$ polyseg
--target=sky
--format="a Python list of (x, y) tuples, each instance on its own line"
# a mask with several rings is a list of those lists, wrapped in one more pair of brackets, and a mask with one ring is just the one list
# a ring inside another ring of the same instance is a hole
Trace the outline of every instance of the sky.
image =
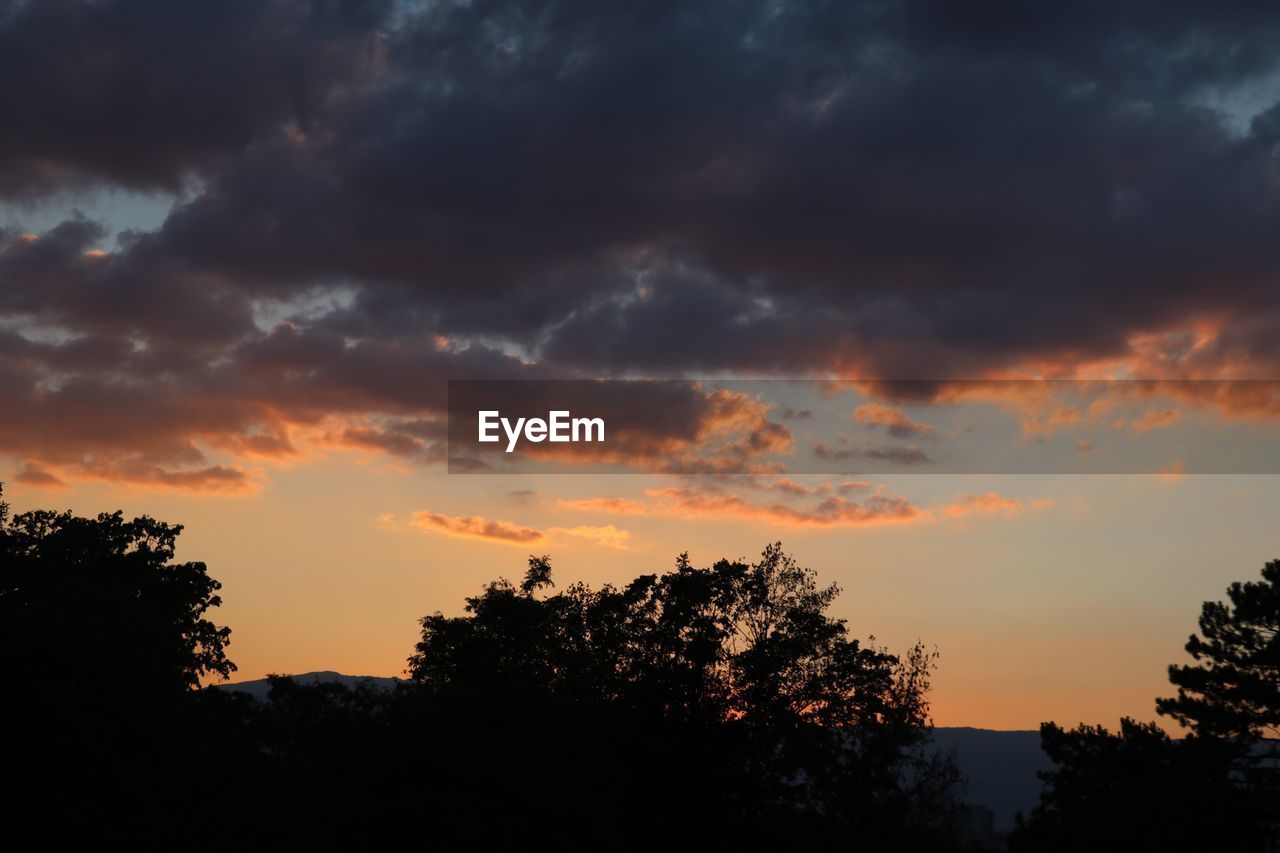
[[(401, 673), (423, 614), (461, 612), (465, 598), (497, 575), (518, 576), (529, 553), (551, 553), (558, 582), (616, 583), (669, 567), (683, 550), (698, 564), (754, 555), (774, 539), (845, 591), (834, 607), (855, 633), (900, 650), (920, 639), (941, 653), (932, 699), (938, 724), (1010, 728), (1149, 717), (1201, 605), (1277, 554), (1280, 269), (1280, 10), (1248, 2), (804, 2), (642, 3), (625, 10), (584, 2), (344, 2), (340, 0), (0, 0), (0, 473), (12, 506), (143, 513), (186, 525), (178, 556), (207, 562), (222, 591), (239, 678), (322, 669), (379, 676)], [(482, 459), (459, 453), (449, 395), (470, 380), (501, 380), (508, 405), (535, 406), (563, 394), (613, 423), (606, 446)]]

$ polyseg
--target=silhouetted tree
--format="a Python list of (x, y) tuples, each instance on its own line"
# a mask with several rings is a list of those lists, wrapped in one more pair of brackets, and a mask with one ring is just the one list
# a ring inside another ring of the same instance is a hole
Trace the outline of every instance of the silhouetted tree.
[(218, 586), (201, 563), (174, 561), (174, 545), (181, 528), (144, 517), (126, 520), (120, 512), (91, 519), (37, 510), (5, 517), (0, 525), (0, 678), (8, 687), (5, 712), (13, 739), (5, 757), (11, 781), (21, 781), (23, 793), (14, 800), (29, 818), (54, 812), (46, 831), (88, 831), (99, 837), (134, 837), (182, 819), (180, 802), (206, 788), (195, 768), (200, 756), (222, 753), (220, 722), (213, 720), (231, 700), (198, 692), (201, 677), (227, 675), (235, 669), (224, 653), (230, 631), (207, 620), (208, 610), (219, 605)]
[(144, 695), (156, 701), (197, 689), (203, 675), (228, 676), (236, 667), (224, 655), (230, 632), (205, 618), (208, 610), (220, 605), (219, 583), (208, 576), (204, 563), (173, 561), (175, 541), (182, 529), (144, 516), (127, 521), (120, 512), (91, 519), (74, 517), (70, 512), (33, 511), (16, 515), (5, 523), (6, 552), (0, 595), (0, 671), (57, 693), (94, 694), (106, 689), (133, 699)]
[(1176, 696), (1157, 699), (1156, 710), (1177, 720), (1202, 738), (1216, 740), (1234, 749), (1239, 786), (1250, 792), (1258, 794), (1280, 843), (1280, 616), (1280, 560), (1272, 560), (1263, 567), (1260, 581), (1232, 583), (1227, 590), (1228, 602), (1204, 602), (1199, 620), (1200, 635), (1192, 634), (1185, 647), (1196, 664), (1169, 666), (1169, 680), (1177, 689)]
[(1184, 648), (1197, 663), (1190, 665), (1171, 665), (1168, 679), (1178, 689), (1175, 697), (1157, 699), (1157, 710), (1176, 719), (1199, 735), (1252, 740), (1262, 737), (1280, 738), (1280, 561), (1272, 561), (1263, 566), (1261, 582), (1234, 582), (1227, 590), (1229, 602), (1204, 602), (1199, 622), (1201, 635), (1192, 635)]
[[(729, 820), (742, 829), (744, 839), (860, 838), (874, 848), (945, 844), (958, 808), (955, 773), (926, 757), (928, 676), (935, 658), (918, 646), (901, 658), (849, 638), (846, 624), (826, 614), (837, 593), (773, 544), (756, 563), (723, 560), (706, 569), (694, 568), (683, 554), (671, 573), (641, 576), (624, 587), (572, 585), (559, 594), (538, 597), (551, 583), (549, 560), (536, 556), (519, 587), (501, 579), (467, 601), (467, 617), (432, 615), (422, 620), (423, 636), (409, 662), (412, 679), (443, 703), (471, 704), (483, 718), (491, 702), (511, 703), (523, 708), (571, 708), (576, 732), (589, 731), (630, 779), (620, 779), (604, 765), (590, 768), (596, 793), (609, 784), (623, 804), (650, 788), (674, 794), (664, 805), (668, 820), (716, 827)], [(553, 738), (560, 726), (539, 716)]]
[(410, 665), (412, 680), (390, 691), (273, 679), (267, 702), (198, 686), (203, 679), (229, 675), (228, 630), (209, 621), (220, 589), (201, 563), (175, 561), (176, 526), (117, 513), (90, 519), (39, 511), (10, 516), (0, 505), (0, 676), (18, 688), (7, 695), (6, 781), (19, 792), (8, 799), (7, 829), (32, 823), (48, 846), (111, 842), (147, 849), (365, 849), (425, 843), (443, 849), (525, 848), (538, 841), (573, 848), (851, 844), (872, 851), (952, 850), (960, 781), (953, 765), (928, 752), (928, 681), (935, 657), (918, 646), (901, 657), (850, 638), (845, 623), (826, 614), (836, 594), (772, 544), (756, 563), (724, 560), (699, 570), (682, 554), (674, 571), (596, 590), (575, 583), (556, 593), (548, 557), (532, 557), (522, 583), (492, 582), (468, 602), (465, 617), (428, 616)]
[(1261, 582), (1235, 583), (1228, 588), (1229, 603), (1205, 602), (1199, 622), (1202, 636), (1193, 634), (1185, 647), (1197, 664), (1170, 666), (1169, 678), (1178, 691), (1177, 697), (1156, 699), (1156, 709), (1190, 728), (1190, 736), (1174, 741), (1154, 723), (1141, 724), (1125, 719), (1115, 736), (1100, 727), (1083, 726), (1068, 732), (1049, 722), (1041, 727), (1043, 749), (1056, 766), (1043, 776), (1047, 784), (1038, 807), (1015, 834), (1015, 848), (1027, 851), (1160, 849), (1185, 850), (1261, 851), (1276, 840), (1280, 788), (1277, 784), (1275, 739), (1280, 718), (1280, 560), (1265, 565)]
[(1081, 726), (1069, 732), (1050, 722), (1041, 726), (1042, 747), (1056, 767), (1040, 775), (1045, 783), (1040, 802), (1026, 822), (1020, 820), (1011, 843), (1012, 850), (1042, 853), (1090, 851), (1126, 853), (1136, 850), (1181, 851), (1261, 851), (1265, 832), (1257, 819), (1258, 800), (1242, 793), (1234, 784), (1232, 755), (1215, 742), (1201, 738), (1173, 739), (1154, 723), (1138, 723), (1126, 717), (1115, 734), (1100, 726)]

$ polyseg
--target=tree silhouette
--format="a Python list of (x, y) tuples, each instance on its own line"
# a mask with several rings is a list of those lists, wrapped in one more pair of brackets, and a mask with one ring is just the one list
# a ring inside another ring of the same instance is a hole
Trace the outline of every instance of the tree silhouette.
[[(923, 748), (928, 736), (928, 677), (935, 658), (918, 646), (901, 658), (850, 638), (845, 623), (826, 614), (839, 589), (819, 586), (814, 575), (773, 544), (753, 563), (723, 560), (706, 569), (694, 568), (684, 554), (667, 574), (642, 576), (623, 587), (573, 585), (558, 594), (538, 597), (551, 583), (549, 560), (533, 556), (522, 584), (498, 580), (467, 601), (466, 617), (429, 616), (422, 620), (422, 638), (408, 664), (412, 680), (444, 704), (459, 702), (482, 716), (493, 701), (530, 708), (571, 708), (575, 727), (625, 766), (630, 782), (594, 770), (599, 785), (617, 785), (617, 802), (643, 796), (634, 781), (685, 793), (686, 801), (668, 805), (668, 819), (713, 826), (732, 819), (743, 829), (742, 838), (858, 837), (873, 845), (893, 837), (906, 846), (925, 837), (942, 846), (959, 806), (953, 769), (928, 759)], [(560, 726), (544, 720), (549, 738)]]
[(1040, 802), (1026, 823), (1020, 819), (1010, 849), (1038, 853), (1077, 853), (1082, 850), (1123, 853), (1139, 850), (1244, 852), (1263, 850), (1265, 831), (1258, 819), (1259, 799), (1239, 790), (1234, 781), (1232, 755), (1214, 742), (1200, 738), (1174, 740), (1154, 723), (1138, 723), (1126, 717), (1115, 734), (1100, 726), (1081, 726), (1069, 731), (1049, 722), (1041, 726), (1042, 747), (1056, 768), (1040, 775), (1045, 783)]
[(1260, 581), (1232, 583), (1227, 590), (1228, 602), (1204, 602), (1199, 620), (1200, 635), (1191, 635), (1185, 647), (1196, 664), (1169, 666), (1169, 680), (1177, 689), (1176, 696), (1157, 699), (1156, 710), (1175, 719), (1200, 737), (1217, 741), (1233, 752), (1238, 786), (1264, 804), (1264, 820), (1271, 822), (1276, 839), (1280, 843), (1280, 612), (1280, 560), (1272, 560), (1263, 567)]
[(1228, 589), (1229, 603), (1205, 602), (1199, 621), (1201, 635), (1192, 635), (1185, 647), (1197, 664), (1170, 666), (1169, 679), (1178, 690), (1176, 697), (1156, 699), (1156, 710), (1190, 728), (1189, 736), (1176, 741), (1154, 724), (1124, 720), (1114, 736), (1102, 727), (1081, 726), (1069, 732), (1049, 722), (1041, 726), (1042, 746), (1056, 768), (1042, 775), (1046, 783), (1039, 805), (1014, 834), (1014, 849), (1032, 851), (1160, 849), (1166, 851), (1264, 851), (1280, 839), (1280, 795), (1275, 734), (1280, 723), (1280, 560), (1265, 565), (1261, 582), (1233, 583)]
[(229, 676), (236, 668), (224, 655), (231, 631), (204, 618), (209, 610), (220, 605), (219, 583), (208, 576), (204, 563), (173, 563), (175, 542), (182, 529), (144, 516), (126, 521), (120, 511), (90, 519), (41, 510), (14, 515), (4, 526), (5, 558), (0, 596), (0, 665), (5, 673), (61, 694), (67, 691), (86, 694), (107, 690), (135, 699), (142, 694), (158, 699), (196, 689), (203, 675)]
[(40, 511), (10, 515), (0, 501), (0, 676), (13, 686), (5, 709), (12, 743), (6, 751), (7, 829), (35, 829), (50, 847), (121, 842), (153, 849), (300, 848), (359, 850), (424, 843), (444, 849), (523, 848), (539, 842), (564, 847), (855, 845), (869, 851), (954, 850), (960, 781), (953, 764), (928, 752), (928, 684), (935, 657), (918, 645), (901, 657), (851, 638), (847, 626), (827, 613), (838, 592), (772, 544), (755, 563), (724, 560), (698, 569), (682, 554), (673, 571), (595, 590), (580, 583), (555, 591), (549, 557), (532, 556), (522, 583), (489, 582), (461, 617), (427, 616), (409, 665), (411, 679), (392, 691), (273, 679), (268, 702), (199, 686), (204, 679), (229, 675), (228, 630), (209, 620), (221, 589), (202, 564), (174, 559), (179, 526), (113, 513), (90, 518)]
[(235, 669), (224, 653), (230, 630), (210, 622), (207, 611), (219, 605), (218, 584), (200, 563), (174, 561), (174, 545), (181, 528), (144, 517), (126, 520), (120, 512), (82, 519), (67, 512), (32, 511), (9, 516), (0, 512), (0, 678), (9, 688), (4, 714), (13, 737), (5, 755), (11, 782), (22, 784), (9, 804), (28, 820), (48, 819), (41, 831), (49, 839), (57, 832), (123, 839), (171, 831), (177, 835), (184, 820), (198, 818), (197, 802), (219, 785), (215, 763), (230, 757), (221, 713), (236, 701), (198, 691), (201, 677), (228, 675)]
[(1262, 569), (1262, 581), (1233, 583), (1227, 590), (1229, 602), (1205, 602), (1199, 619), (1200, 635), (1191, 635), (1185, 647), (1197, 664), (1169, 666), (1169, 680), (1178, 689), (1175, 697), (1157, 699), (1157, 710), (1205, 736), (1252, 740), (1262, 737), (1280, 738), (1280, 561), (1269, 561)]

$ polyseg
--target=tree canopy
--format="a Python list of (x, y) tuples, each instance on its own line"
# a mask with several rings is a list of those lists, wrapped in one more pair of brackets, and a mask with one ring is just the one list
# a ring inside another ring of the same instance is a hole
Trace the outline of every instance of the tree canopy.
[(1185, 647), (1195, 663), (1171, 665), (1168, 676), (1178, 694), (1156, 700), (1156, 711), (1187, 727), (1186, 737), (1174, 738), (1155, 724), (1124, 719), (1114, 734), (1099, 726), (1082, 726), (1069, 731), (1049, 722), (1041, 727), (1042, 748), (1055, 766), (1043, 776), (1045, 784), (1039, 804), (1014, 836), (1014, 849), (1032, 851), (1116, 850), (1151, 849), (1174, 851), (1218, 850), (1257, 853), (1280, 841), (1280, 757), (1277, 753), (1280, 717), (1280, 560), (1265, 564), (1261, 581), (1235, 582), (1227, 588), (1228, 601), (1203, 603), (1197, 636), (1193, 633)]
[(519, 847), (539, 840), (573, 846), (651, 846), (680, 840), (708, 845), (809, 844), (856, 841), (866, 850), (953, 850), (961, 786), (953, 764), (928, 752), (928, 692), (934, 656), (918, 645), (900, 656), (855, 637), (829, 610), (838, 592), (773, 544), (756, 561), (726, 560), (698, 569), (682, 554), (667, 573), (644, 575), (620, 587), (555, 586), (549, 557), (533, 555), (519, 584), (496, 579), (470, 599), (462, 616), (427, 615), (399, 689), (307, 687), (276, 677), (267, 703), (199, 686), (235, 671), (226, 654), (230, 631), (211, 620), (221, 589), (202, 563), (176, 560), (177, 525), (114, 513), (85, 519), (64, 511), (9, 514), (0, 506), (0, 677), (24, 687), (7, 709), (18, 740), (7, 756), (9, 777), (22, 783), (14, 811), (60, 841), (109, 840), (161, 847), (284, 846), (360, 849), (425, 839), (445, 848)]
[(233, 732), (220, 715), (226, 699), (200, 691), (202, 678), (228, 676), (236, 669), (225, 653), (231, 631), (208, 618), (220, 602), (220, 584), (208, 575), (204, 563), (175, 561), (175, 541), (183, 529), (145, 516), (127, 520), (120, 511), (84, 519), (69, 512), (33, 511), (11, 515), (0, 509), (0, 676), (8, 688), (5, 715), (12, 737), (5, 755), (12, 781), (21, 783), (9, 805), (33, 818), (55, 812), (44, 828), (118, 839), (178, 832), (182, 821), (208, 818), (199, 802), (223, 782), (212, 768)]
[(918, 645), (900, 657), (850, 637), (846, 623), (827, 614), (839, 589), (820, 585), (813, 570), (802, 567), (776, 543), (765, 548), (759, 561), (721, 560), (708, 568), (695, 568), (683, 553), (669, 573), (640, 576), (623, 587), (572, 585), (554, 594), (549, 558), (532, 556), (522, 583), (498, 580), (467, 601), (465, 616), (430, 615), (422, 620), (422, 637), (408, 663), (412, 681), (444, 700), (487, 694), (542, 707), (551, 702), (598, 718), (626, 722), (624, 728), (661, 736), (625, 739), (630, 770), (657, 779), (654, 757), (682, 778), (707, 778), (707, 786), (697, 792), (703, 809), (717, 799), (726, 810), (751, 815), (755, 833), (768, 833), (784, 826), (922, 836), (949, 824), (959, 804), (953, 769), (923, 756), (929, 727), (927, 693), (934, 656)]
[[(45, 510), (12, 514), (0, 499), (0, 678), (20, 687), (5, 705), (11, 740), (5, 771), (18, 790), (7, 806), (54, 840), (106, 840), (154, 847), (307, 846), (361, 850), (425, 840), (450, 849), (528, 846), (536, 842), (581, 847), (852, 845), (870, 851), (965, 851), (963, 785), (953, 761), (931, 749), (928, 693), (937, 655), (918, 643), (900, 654), (856, 637), (831, 611), (840, 592), (773, 543), (755, 561), (725, 559), (698, 568), (682, 553), (671, 568), (618, 586), (556, 585), (550, 557), (533, 554), (519, 583), (495, 579), (467, 600), (462, 615), (426, 615), (403, 682), (393, 690), (300, 684), (274, 677), (268, 702), (200, 686), (235, 671), (226, 653), (231, 631), (211, 620), (221, 589), (202, 563), (176, 560), (177, 525), (115, 513), (86, 518)], [(1099, 726), (1041, 726), (1042, 745), (1051, 762), (1040, 802), (1011, 838), (1018, 851), (1262, 850), (1278, 824), (1275, 766), (1258, 747), (1280, 717), (1276, 663), (1280, 562), (1271, 562), (1258, 581), (1232, 584), (1226, 602), (1207, 603), (1187, 648), (1195, 663), (1169, 669), (1178, 696), (1158, 701), (1158, 710), (1190, 728), (1186, 738), (1126, 718), (1115, 733)]]
[(624, 587), (593, 590), (578, 583), (555, 595), (537, 596), (552, 583), (548, 557), (531, 557), (527, 574), (519, 586), (501, 580), (487, 585), (482, 595), (466, 599), (468, 616), (450, 618), (438, 614), (422, 619), (422, 638), (408, 664), (414, 681), (436, 687), (495, 677), (601, 701), (616, 701), (671, 717), (712, 720), (736, 719), (748, 724), (788, 729), (808, 724), (834, 726), (883, 725), (915, 730), (927, 724), (926, 694), (931, 657), (918, 647), (903, 659), (849, 637), (846, 623), (826, 614), (839, 589), (819, 586), (814, 571), (801, 567), (775, 543), (754, 563), (724, 560), (707, 569), (695, 569), (682, 554), (671, 573), (641, 576)]
[(220, 584), (209, 576), (203, 563), (173, 561), (175, 542), (182, 529), (144, 516), (127, 521), (119, 511), (92, 519), (74, 517), (70, 512), (33, 511), (16, 515), (4, 525), (5, 555), (0, 593), (0, 666), (32, 683), (51, 682), (48, 688), (93, 691), (109, 689), (128, 695), (178, 693), (196, 689), (205, 675), (229, 676), (236, 668), (224, 653), (231, 631), (208, 620), (208, 611), (220, 605)]
[(1266, 806), (1259, 793), (1241, 789), (1236, 778), (1232, 753), (1203, 738), (1175, 739), (1154, 723), (1140, 723), (1126, 717), (1114, 733), (1101, 726), (1081, 725), (1070, 731), (1049, 722), (1041, 726), (1042, 747), (1055, 768), (1040, 775), (1045, 784), (1039, 804), (1014, 835), (1012, 850), (1039, 853), (1073, 853), (1084, 849), (1107, 853), (1129, 853), (1133, 850), (1262, 852), (1267, 830), (1261, 818)]
[(1204, 602), (1199, 620), (1200, 634), (1192, 634), (1184, 648), (1196, 663), (1169, 666), (1169, 680), (1177, 690), (1176, 696), (1157, 700), (1157, 709), (1200, 735), (1251, 740), (1260, 737), (1280, 738), (1280, 559), (1265, 564), (1259, 581), (1235, 582), (1227, 589), (1227, 601)]

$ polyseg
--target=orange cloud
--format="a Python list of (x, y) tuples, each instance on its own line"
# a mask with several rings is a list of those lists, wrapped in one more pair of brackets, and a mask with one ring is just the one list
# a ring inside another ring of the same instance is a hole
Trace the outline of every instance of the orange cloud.
[(553, 528), (548, 532), (553, 535), (568, 536), (587, 540), (602, 546), (619, 550), (629, 550), (631, 546), (631, 535), (629, 531), (611, 525), (597, 526), (580, 525), (570, 528)]
[[(1219, 330), (1201, 328), (1192, 333), (1171, 332), (1159, 341), (1183, 357), (1156, 357), (1151, 354), (1099, 364), (1061, 365), (1037, 364), (980, 379), (924, 381), (839, 380), (824, 384), (828, 394), (851, 391), (889, 401), (916, 401), (941, 406), (989, 403), (1019, 419), (1024, 437), (1044, 438), (1065, 427), (1097, 426), (1117, 430), (1130, 429), (1139, 434), (1170, 426), (1182, 420), (1187, 408), (1212, 410), (1224, 419), (1280, 420), (1280, 380), (1253, 377), (1257, 370), (1236, 370), (1219, 361), (1201, 359), (1194, 354), (1213, 350)], [(1135, 416), (1116, 410), (1144, 403), (1167, 404)], [(880, 420), (890, 421), (891, 415), (877, 415)], [(1142, 346), (1154, 346), (1149, 339)]]
[(423, 510), (413, 513), (410, 524), (421, 529), (437, 531), (453, 536), (475, 538), (520, 545), (539, 543), (545, 540), (545, 534), (541, 531), (500, 520), (492, 520), (479, 516), (450, 516)]
[(1007, 497), (995, 492), (981, 494), (964, 493), (958, 496), (953, 503), (939, 509), (939, 515), (946, 518), (955, 518), (973, 514), (982, 514), (1001, 513), (1007, 518), (1015, 517), (1028, 509), (1041, 509), (1050, 507), (1053, 503), (1052, 499), (1045, 498), (1028, 501)]
[(62, 466), (58, 470), (57, 477), (62, 481), (91, 480), (103, 481), (129, 488), (226, 497), (243, 497), (257, 494), (268, 480), (261, 469), (246, 469), (239, 466), (218, 464), (200, 467), (170, 468), (135, 459), (120, 461), (96, 458), (80, 463)]
[(903, 411), (877, 403), (867, 403), (855, 407), (854, 420), (861, 424), (885, 427), (892, 436), (900, 438), (921, 437), (932, 437), (935, 429), (928, 424), (911, 421)]
[(257, 428), (248, 428), (241, 432), (210, 435), (205, 439), (210, 446), (246, 459), (264, 459), (276, 461), (284, 461), (301, 456), (301, 452), (295, 447), (291, 439), (291, 424), (281, 420), (273, 420)]
[(45, 489), (64, 489), (69, 488), (68, 484), (54, 473), (36, 464), (29, 462), (12, 475), (15, 482), (31, 487)]
[(890, 493), (882, 486), (876, 488), (862, 501), (853, 500), (832, 492), (850, 493), (870, 489), (870, 484), (855, 482), (824, 489), (819, 486), (784, 493), (793, 497), (822, 496), (815, 505), (798, 506), (785, 502), (754, 502), (709, 485), (646, 489), (646, 501), (606, 497), (557, 501), (557, 507), (586, 511), (686, 519), (710, 518), (744, 520), (796, 528), (848, 528), (923, 523), (975, 514), (999, 514), (1011, 518), (1027, 510), (1048, 508), (1053, 503), (1051, 499), (1026, 500), (1004, 496), (994, 492), (982, 494), (962, 494), (952, 502), (936, 509), (919, 508), (902, 496)]
[[(792, 527), (851, 527), (902, 523), (919, 519), (922, 512), (903, 498), (878, 491), (862, 504), (837, 495), (828, 495), (814, 507), (800, 508), (783, 502), (753, 503), (738, 496), (710, 489), (690, 486), (646, 489), (647, 501), (609, 497), (556, 501), (561, 508), (621, 515), (643, 515), (686, 519), (705, 518), (755, 520)], [(822, 490), (814, 488), (804, 494), (821, 494)]]
[[(488, 519), (482, 516), (452, 516), (424, 510), (411, 514), (410, 525), (421, 530), (444, 533), (451, 536), (480, 539), (515, 545), (544, 545), (554, 540), (575, 539), (618, 550), (628, 550), (631, 546), (631, 533), (612, 524), (601, 526), (579, 525), (572, 527), (553, 527), (546, 530), (522, 526), (509, 521)], [(378, 520), (379, 526), (385, 529), (394, 529), (396, 525), (395, 515), (383, 513)]]
[(235, 466), (214, 465), (202, 468), (182, 470), (168, 470), (157, 467), (144, 470), (105, 473), (97, 476), (115, 483), (137, 488), (231, 497), (242, 497), (258, 493), (264, 484), (261, 472), (251, 471)]
[(642, 515), (648, 513), (648, 506), (643, 502), (625, 498), (611, 497), (595, 497), (583, 499), (565, 499), (557, 501), (556, 505), (561, 508), (567, 509), (623, 515)]
[(847, 481), (839, 483), (821, 482), (810, 486), (787, 477), (753, 479), (746, 482), (749, 487), (761, 491), (776, 492), (795, 497), (808, 497), (836, 493), (844, 495), (871, 491), (874, 487), (872, 483), (865, 481)]
[(921, 520), (924, 514), (904, 497), (878, 492), (862, 503), (838, 496), (826, 497), (814, 507), (799, 508), (783, 503), (755, 504), (731, 494), (704, 494), (691, 487), (646, 490), (646, 494), (657, 500), (656, 512), (661, 515), (688, 518), (712, 517), (745, 519), (792, 527), (863, 527), (905, 523)]
[(314, 437), (316, 443), (342, 449), (376, 451), (388, 453), (393, 456), (408, 457), (426, 455), (428, 444), (420, 439), (402, 432), (368, 426), (347, 426), (334, 431), (323, 432)]

